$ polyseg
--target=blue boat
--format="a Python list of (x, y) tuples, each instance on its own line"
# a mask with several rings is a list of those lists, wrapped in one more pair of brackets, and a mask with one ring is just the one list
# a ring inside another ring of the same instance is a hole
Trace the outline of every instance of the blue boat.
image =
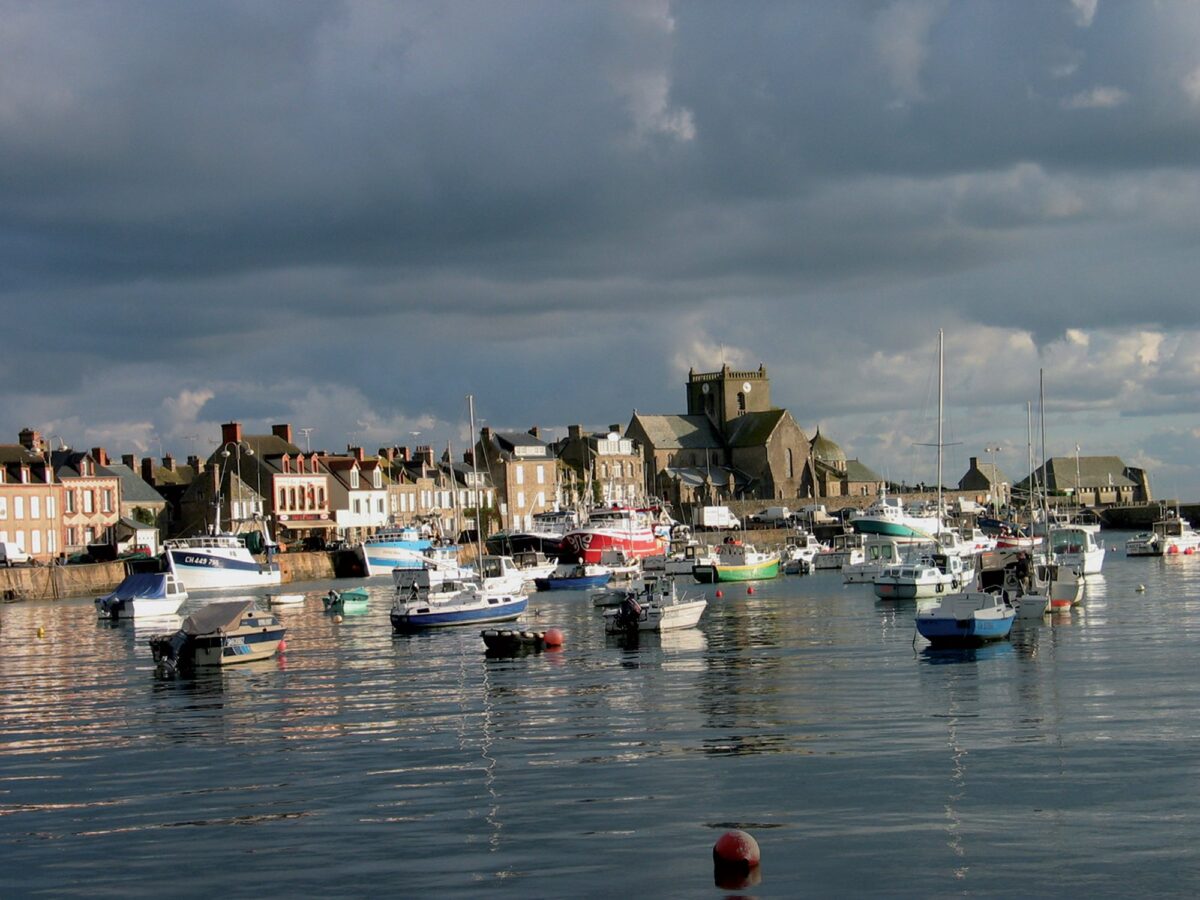
[(559, 567), (548, 576), (536, 578), (534, 582), (538, 591), (555, 590), (580, 590), (603, 587), (612, 579), (612, 571), (606, 567), (597, 565), (568, 564)]
[(1000, 594), (980, 591), (968, 591), (943, 596), (938, 603), (918, 609), (916, 627), (921, 636), (936, 646), (973, 646), (1009, 637), (1016, 611)]
[(527, 594), (489, 590), (478, 585), (468, 585), (448, 596), (424, 595), (414, 597), (398, 594), (390, 613), (392, 625), (396, 631), (414, 631), (449, 626), (483, 624), (514, 620), (527, 609), (528, 598)]
[(358, 548), (364, 564), (365, 573), (368, 577), (389, 574), (396, 568), (419, 568), (423, 566), (427, 558), (448, 559), (457, 560), (458, 547), (438, 544), (429, 533), (412, 526), (390, 526), (366, 538)]

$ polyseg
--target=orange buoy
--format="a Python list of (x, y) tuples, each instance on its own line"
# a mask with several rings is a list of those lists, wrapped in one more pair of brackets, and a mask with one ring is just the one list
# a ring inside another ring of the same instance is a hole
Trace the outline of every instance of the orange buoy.
[(286, 640), (281, 638), (277, 649), (281, 652), (286, 650), (287, 648)]
[(755, 839), (744, 831), (735, 829), (725, 833), (718, 839), (713, 848), (714, 878), (718, 886), (738, 887), (757, 882), (758, 867), (761, 859), (760, 849)]
[(560, 629), (556, 628), (548, 628), (544, 635), (544, 643), (546, 647), (561, 647), (563, 643), (564, 639), (563, 635)]

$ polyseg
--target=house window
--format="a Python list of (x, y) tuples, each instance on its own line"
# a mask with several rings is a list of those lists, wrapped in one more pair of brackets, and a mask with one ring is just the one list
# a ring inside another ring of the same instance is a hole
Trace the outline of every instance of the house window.
[(361, 501), (358, 497), (353, 500), (353, 510), (356, 515), (360, 515), (362, 510), (361, 509)]
[(24, 518), (24, 498), (20, 496), (16, 496), (14, 499), (14, 518), (20, 520)]
[(516, 466), (515, 469), (515, 483), (519, 485), (524, 484), (524, 471), (522, 466)]
[(379, 498), (377, 502), (377, 512), (379, 515), (383, 515), (385, 510), (383, 498)]
[(325, 495), (325, 491), (324, 486), (318, 489), (317, 495), (320, 508), (324, 508), (326, 502)]
[(381, 472), (377, 469), (372, 472), (372, 481), (374, 488), (378, 489), (381, 488), (382, 484)]
[(75, 546), (77, 543), (77, 529), (73, 526), (67, 528), (66, 537), (68, 546)]
[(36, 519), (41, 517), (40, 506), (40, 498), (36, 496), (32, 496), (30, 499), (30, 519)]
[(53, 496), (51, 496), (46, 498), (46, 517), (49, 519), (54, 519), (56, 514), (55, 511), (55, 501)]
[(105, 489), (103, 492), (103, 512), (112, 512), (112, 493), (111, 489)]
[(539, 484), (545, 484), (544, 473), (544, 466), (540, 464), (536, 466), (536, 482)]
[(517, 492), (517, 507), (522, 510), (525, 506), (525, 496), (523, 492)]
[(31, 546), (30, 553), (37, 554), (41, 553), (41, 531), (34, 529), (31, 533)]
[(8, 517), (7, 497), (0, 497), (0, 520), (6, 520)]
[(91, 527), (84, 528), (84, 535), (85, 543), (90, 544), (95, 542), (95, 530)]
[(545, 496), (544, 492), (538, 492), (536, 500), (538, 507), (545, 507)]
[(297, 505), (297, 493), (294, 487), (289, 489), (289, 508), (294, 509), (298, 508)]
[(68, 490), (64, 492), (65, 504), (65, 512), (68, 514), (72, 514), (76, 512), (76, 499), (74, 490)]
[(787, 449), (787, 478), (794, 478), (794, 469), (793, 450), (790, 448)]
[(350, 484), (352, 489), (359, 489), (359, 470), (356, 468), (351, 470)]
[(82, 498), (83, 514), (90, 514), (94, 512), (94, 492), (91, 490), (82, 490)]
[(739, 413), (744, 413), (746, 410), (746, 400), (744, 392), (737, 392), (737, 409)]
[(53, 530), (49, 530), (47, 533), (47, 551), (52, 554), (58, 552), (57, 533)]

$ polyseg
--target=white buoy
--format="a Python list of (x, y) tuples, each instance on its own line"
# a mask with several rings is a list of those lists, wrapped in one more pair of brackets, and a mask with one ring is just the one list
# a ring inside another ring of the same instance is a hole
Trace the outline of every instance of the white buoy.
[(1139, 593), (1145, 592), (1146, 588), (1144, 584), (1139, 584), (1135, 590)]
[(339, 614), (335, 614), (332, 618), (332, 620), (335, 624), (339, 624), (343, 621), (343, 617)]

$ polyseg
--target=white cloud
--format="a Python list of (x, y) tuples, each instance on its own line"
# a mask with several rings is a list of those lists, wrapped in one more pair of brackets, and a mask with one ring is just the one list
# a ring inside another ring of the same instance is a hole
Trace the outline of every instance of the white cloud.
[(1200, 104), (1200, 65), (1183, 78), (1181, 85), (1184, 92), (1190, 101), (1194, 104)]
[(1082, 28), (1086, 28), (1090, 27), (1094, 19), (1098, 5), (1098, 0), (1071, 0), (1071, 5), (1074, 10), (1076, 23)]
[(923, 99), (924, 94), (921, 83), (921, 73), (929, 53), (930, 32), (944, 4), (933, 0), (899, 0), (883, 10), (871, 26), (877, 56), (892, 80), (893, 86), (903, 101), (917, 101)]
[(1082, 91), (1062, 101), (1062, 106), (1067, 109), (1085, 109), (1112, 108), (1124, 104), (1129, 98), (1128, 92), (1120, 88), (1105, 86), (1098, 86), (1088, 90)]

